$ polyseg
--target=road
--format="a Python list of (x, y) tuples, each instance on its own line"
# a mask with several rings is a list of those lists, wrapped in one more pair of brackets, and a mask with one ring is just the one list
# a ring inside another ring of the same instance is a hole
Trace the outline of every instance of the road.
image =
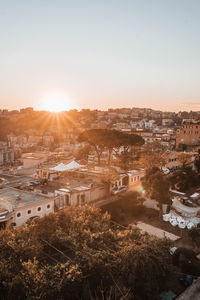
[(5, 187), (14, 187), (21, 184), (22, 183), (24, 183), (28, 181), (33, 180), (33, 177), (29, 176), (31, 175), (18, 176), (10, 175), (0, 174), (0, 177), (5, 178), (7, 181), (4, 186)]

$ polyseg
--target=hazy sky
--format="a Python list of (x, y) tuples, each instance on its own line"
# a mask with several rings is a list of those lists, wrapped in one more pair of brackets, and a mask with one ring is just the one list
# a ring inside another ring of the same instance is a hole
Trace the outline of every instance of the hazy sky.
[(95, 108), (104, 109), (110, 107), (149, 107), (166, 110), (200, 110), (200, 0), (194, 0), (78, 0), (0, 0), (0, 108), (12, 109), (29, 106), (33, 106), (37, 109), (41, 109), (41, 103), (47, 95), (61, 95), (66, 99), (66, 108)]

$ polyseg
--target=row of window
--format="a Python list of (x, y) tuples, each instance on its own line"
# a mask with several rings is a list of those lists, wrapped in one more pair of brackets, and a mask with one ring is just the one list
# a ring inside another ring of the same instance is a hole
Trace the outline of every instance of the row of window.
[(170, 162), (176, 161), (176, 158), (172, 158), (172, 159), (167, 160)]
[(132, 176), (131, 181), (131, 182), (138, 181), (140, 177), (139, 176), (135, 176), (134, 179)]
[[(193, 127), (193, 125), (187, 125), (183, 126), (183, 128), (193, 128)], [(198, 129), (199, 128), (198, 125), (195, 125), (194, 127), (196, 127)]]
[[(194, 130), (194, 134), (198, 135), (199, 133), (199, 131), (195, 131)], [(193, 134), (193, 131), (191, 130), (189, 130), (188, 133), (189, 134)], [(187, 134), (187, 133), (184, 129), (184, 134)]]
[[(181, 141), (179, 142), (182, 142), (183, 144), (184, 140), (183, 138), (179, 140)], [(198, 141), (196, 138), (196, 140), (199, 144), (200, 142), (200, 136)], [(195, 143), (195, 139), (192, 139), (192, 143)]]
[[(38, 208), (37, 206), (37, 211), (39, 214), (42, 210), (42, 207), (40, 206)], [(27, 215), (31, 215), (32, 214), (32, 210), (30, 209), (28, 210), (27, 211)], [(22, 213), (20, 212), (17, 213), (17, 218), (20, 218), (22, 215)], [(47, 204), (46, 209), (50, 209), (51, 207), (51, 205), (49, 204)]]

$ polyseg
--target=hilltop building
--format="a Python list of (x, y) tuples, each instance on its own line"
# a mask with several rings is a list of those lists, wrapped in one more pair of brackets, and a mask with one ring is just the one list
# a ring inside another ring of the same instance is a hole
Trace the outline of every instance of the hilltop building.
[(176, 149), (182, 149), (188, 147), (192, 147), (200, 145), (200, 122), (188, 121), (187, 123), (186, 119), (183, 123), (182, 127), (177, 131), (176, 144)]

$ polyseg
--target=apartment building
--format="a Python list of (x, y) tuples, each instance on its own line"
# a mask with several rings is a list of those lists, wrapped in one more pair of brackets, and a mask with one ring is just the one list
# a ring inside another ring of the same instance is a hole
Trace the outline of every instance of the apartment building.
[(5, 165), (13, 162), (14, 160), (14, 153), (13, 149), (6, 146), (2, 146), (1, 148), (0, 146), (0, 165)]
[(190, 147), (200, 145), (200, 122), (196, 122), (188, 121), (190, 122), (185, 121), (180, 129), (179, 128), (177, 132), (176, 143), (176, 148), (179, 149), (184, 147), (185, 145), (186, 147), (188, 146)]

